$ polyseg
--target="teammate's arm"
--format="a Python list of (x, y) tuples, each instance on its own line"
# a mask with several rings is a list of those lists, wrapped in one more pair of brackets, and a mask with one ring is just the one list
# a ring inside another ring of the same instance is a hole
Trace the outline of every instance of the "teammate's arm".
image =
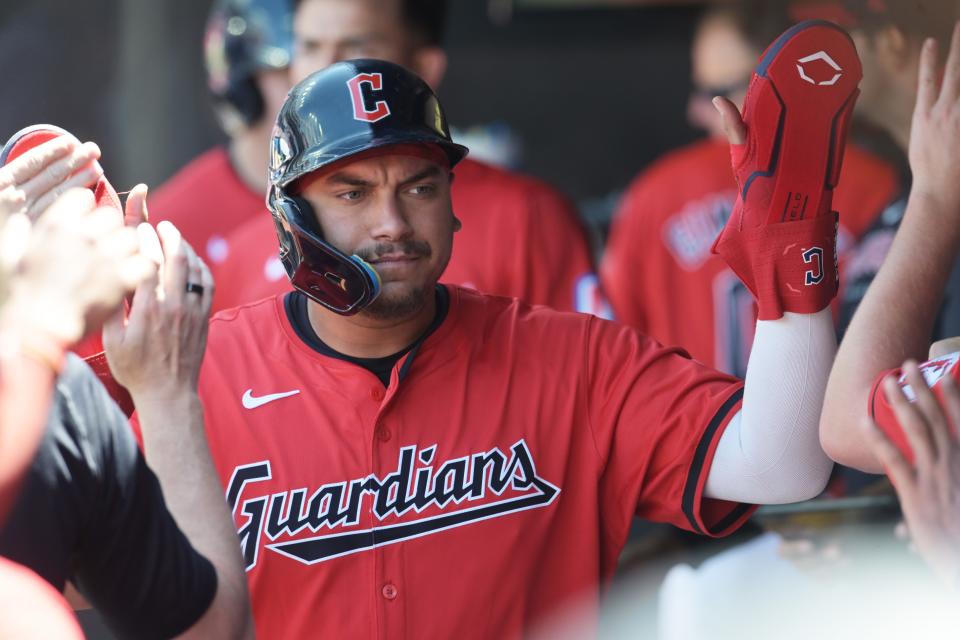
[(889, 253), (856, 312), (840, 346), (829, 380), (820, 427), (822, 446), (836, 462), (870, 472), (880, 472), (882, 468), (874, 449), (868, 446), (860, 425), (866, 410), (872, 384), (882, 372), (896, 368), (906, 359), (925, 360), (938, 308), (960, 245), (960, 174), (956, 160), (956, 150), (960, 145), (960, 30), (955, 29), (944, 73), (942, 88), (938, 89), (936, 42), (926, 41), (921, 55), (918, 96), (911, 129), (909, 152), (913, 183), (905, 215)]
[(931, 568), (951, 588), (960, 587), (960, 512), (955, 499), (960, 491), (960, 444), (951, 426), (960, 425), (960, 388), (953, 377), (946, 375), (939, 384), (943, 394), (942, 406), (929, 387), (915, 362), (907, 362), (903, 367), (908, 384), (915, 392), (916, 402), (908, 401), (894, 376), (889, 376), (884, 380), (883, 389), (906, 436), (914, 461), (912, 465), (891, 441), (870, 421), (865, 419), (864, 434), (871, 450), (887, 471), (898, 494), (906, 523), (915, 546)]
[[(103, 316), (119, 306), (123, 298), (149, 270), (149, 263), (138, 255), (135, 232), (123, 229), (107, 212), (95, 210), (93, 194), (83, 189), (69, 189), (70, 150), (80, 145), (74, 141), (59, 139), (43, 144), (0, 168), (0, 247), (0, 284), (3, 309), (0, 318), (0, 359), (6, 371), (0, 390), (0, 522), (15, 495), (12, 485), (31, 461), (49, 409), (55, 375), (61, 367), (65, 348), (88, 332), (99, 328)], [(66, 191), (40, 215), (32, 212), (40, 200), (47, 201), (50, 192)], [(63, 176), (64, 182), (57, 183), (50, 174)]]
[[(138, 288), (126, 327), (119, 319), (107, 327), (103, 337), (115, 378), (130, 391), (136, 405), (148, 463), (158, 477), (172, 515), (195, 548), (213, 563), (218, 579), (215, 599), (204, 615), (182, 636), (194, 638), (222, 637), (227, 638), (251, 637), (253, 633), (245, 576), (236, 535), (211, 458), (204, 429), (202, 408), (196, 388), (206, 342), (207, 323), (213, 292), (213, 282), (208, 269), (169, 223), (159, 224), (160, 243), (150, 227), (140, 225), (146, 251), (159, 257), (162, 252), (162, 266), (152, 279)], [(202, 286), (202, 291), (186, 291), (187, 283)]]

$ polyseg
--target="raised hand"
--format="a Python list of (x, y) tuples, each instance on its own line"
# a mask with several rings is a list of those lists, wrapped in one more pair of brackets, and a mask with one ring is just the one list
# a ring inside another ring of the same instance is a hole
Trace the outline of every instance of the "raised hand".
[(956, 150), (960, 145), (960, 23), (955, 28), (944, 68), (942, 84), (938, 82), (938, 54), (936, 41), (930, 38), (924, 43), (919, 68), (918, 95), (912, 121), (909, 146), (909, 158), (913, 176), (911, 197), (921, 197), (934, 201), (944, 212), (959, 213), (956, 208), (960, 203), (960, 171), (956, 162)]
[(98, 161), (101, 152), (95, 143), (89, 142), (81, 144), (75, 137), (64, 135), (37, 146), (0, 168), (0, 219), (16, 214), (23, 214), (34, 220), (61, 195), (71, 188), (93, 186), (104, 175)]
[(126, 321), (119, 315), (104, 327), (103, 340), (111, 370), (117, 381), (129, 390), (139, 411), (142, 403), (154, 400), (160, 402), (179, 393), (195, 393), (206, 342), (207, 329), (213, 293), (213, 281), (210, 271), (172, 224), (162, 221), (155, 231), (149, 224), (141, 224), (138, 228), (142, 254), (152, 257), (153, 267), (149, 276), (138, 286)]
[(25, 248), (12, 277), (10, 308), (24, 320), (21, 324), (33, 325), (43, 329), (65, 343), (69, 343), (96, 329), (119, 308), (125, 294), (131, 292), (150, 272), (151, 264), (140, 254), (136, 232), (124, 226), (114, 210), (96, 207), (93, 193), (87, 189), (74, 188), (61, 195), (24, 233)]

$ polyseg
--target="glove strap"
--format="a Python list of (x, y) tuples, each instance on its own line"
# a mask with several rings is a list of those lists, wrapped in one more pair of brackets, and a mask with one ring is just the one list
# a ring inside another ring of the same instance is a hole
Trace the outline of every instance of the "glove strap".
[(817, 312), (827, 307), (835, 296), (838, 289), (836, 246), (838, 216), (836, 212), (799, 221), (770, 224), (722, 237), (715, 248), (755, 296), (759, 309), (758, 320), (777, 320), (786, 312), (808, 314)]

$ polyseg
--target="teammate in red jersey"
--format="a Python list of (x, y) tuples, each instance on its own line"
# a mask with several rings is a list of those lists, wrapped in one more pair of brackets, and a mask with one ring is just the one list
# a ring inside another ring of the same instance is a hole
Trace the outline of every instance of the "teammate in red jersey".
[[(212, 323), (200, 384), (212, 453), (238, 528), (249, 577), (257, 632), (266, 637), (517, 637), (576, 596), (593, 593), (610, 578), (635, 514), (713, 536), (735, 531), (758, 503), (803, 500), (819, 493), (832, 470), (816, 436), (821, 396), (836, 343), (828, 304), (836, 289), (830, 191), (833, 125), (804, 129), (794, 96), (782, 128), (740, 118), (732, 104), (724, 103), (734, 142), (808, 138), (819, 146), (805, 169), (770, 174), (781, 185), (807, 183), (814, 205), (802, 221), (768, 222), (771, 206), (762, 178), (744, 199), (719, 251), (738, 257), (738, 268), (759, 297), (762, 313), (746, 385), (616, 323), (438, 284), (452, 253), (457, 222), (451, 202), (451, 178), (466, 150), (451, 142), (442, 108), (427, 84), (400, 66), (374, 59), (334, 63), (294, 87), (279, 115), (272, 145), (270, 201), (285, 270), (296, 290), (223, 312)], [(844, 124), (858, 75), (855, 50), (844, 34), (829, 26), (811, 25), (783, 36), (766, 59), (763, 96), (772, 83), (802, 94), (789, 57), (801, 49), (827, 49), (850, 70), (843, 82), (820, 91), (813, 116)], [(763, 158), (745, 160), (741, 170), (770, 168)]]
[[(742, 104), (753, 64), (767, 43), (790, 25), (784, 3), (748, 1), (709, 10), (698, 25), (692, 52), (694, 90), (687, 109), (691, 124), (709, 131), (709, 138), (668, 154), (642, 173), (628, 188), (615, 219), (601, 269), (602, 284), (618, 320), (640, 329), (665, 344), (683, 346), (696, 360), (741, 377), (746, 370), (756, 316), (753, 298), (721, 258), (710, 253), (710, 248), (731, 212), (737, 191), (730, 169), (729, 154), (719, 118), (709, 99), (720, 94)], [(866, 229), (896, 194), (895, 172), (882, 161), (852, 146), (847, 147), (841, 182), (833, 200), (841, 221), (839, 244), (842, 268), (845, 248)]]
[(150, 203), (154, 220), (172, 222), (213, 268), (226, 259), (229, 251), (225, 236), (244, 222), (258, 216), (267, 216), (264, 204), (266, 165), (267, 159), (263, 151), (269, 141), (273, 120), (290, 86), (287, 69), (290, 60), (291, 42), (292, 0), (217, 0), (208, 21), (204, 45), (208, 83), (223, 127), (230, 138), (229, 146), (213, 148), (192, 161), (152, 194)]
[[(534, 304), (546, 304), (558, 309), (603, 313), (603, 304), (598, 294), (589, 247), (572, 204), (546, 183), (468, 159), (459, 166), (453, 190), (454, 210), (463, 227), (455, 236), (453, 256), (441, 280), (500, 295), (514, 296)], [(341, 59), (368, 57), (392, 61), (414, 70), (433, 87), (440, 85), (448, 61), (441, 45), (445, 1), (391, 0), (386, 7), (370, 0), (304, 0), (298, 3), (294, 25), (295, 49), (291, 70), (295, 82)], [(290, 289), (277, 255), (276, 238), (268, 216), (253, 219), (228, 238), (229, 256), (215, 271), (218, 283), (217, 308), (234, 306)]]

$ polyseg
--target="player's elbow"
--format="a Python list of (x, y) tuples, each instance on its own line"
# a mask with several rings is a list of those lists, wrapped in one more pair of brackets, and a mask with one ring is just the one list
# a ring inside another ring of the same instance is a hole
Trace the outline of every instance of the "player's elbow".
[(861, 430), (858, 421), (864, 418), (855, 412), (831, 411), (826, 404), (819, 423), (819, 435), (821, 447), (828, 457), (836, 463), (868, 473), (882, 473), (882, 467), (870, 450), (864, 438), (860, 437)]
[(241, 574), (239, 580), (226, 578), (221, 574), (216, 595), (208, 610), (187, 632), (178, 637), (182, 640), (231, 639), (252, 640), (255, 636), (255, 626), (252, 618), (245, 576)]
[(806, 501), (818, 497), (827, 488), (833, 467), (833, 462), (825, 457), (822, 463), (806, 469), (796, 471), (796, 476), (793, 481), (784, 483), (773, 500), (768, 500), (766, 504), (786, 504)]

